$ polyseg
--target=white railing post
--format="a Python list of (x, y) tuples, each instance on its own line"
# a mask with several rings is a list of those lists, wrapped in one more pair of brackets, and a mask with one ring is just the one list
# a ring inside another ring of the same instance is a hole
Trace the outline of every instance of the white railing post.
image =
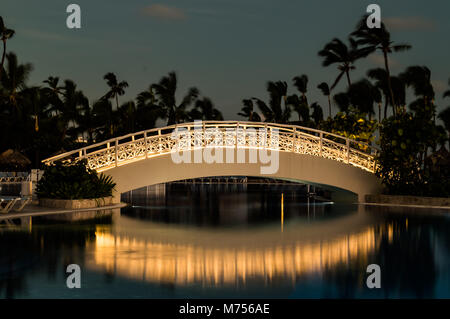
[(239, 124), (239, 120), (236, 125), (235, 136), (235, 149), (239, 148), (238, 147), (238, 136)]
[(293, 130), (292, 145), (292, 152), (296, 153), (295, 152), (296, 133), (296, 129), (294, 126)]
[(115, 167), (119, 166), (118, 165), (118, 140), (116, 137), (115, 142)]
[(322, 153), (323, 147), (323, 132), (320, 132), (319, 137), (320, 137), (319, 142), (319, 153), (322, 158), (323, 151)]
[(268, 130), (268, 126), (266, 122), (264, 125), (265, 132), (264, 137), (264, 149), (267, 149), (267, 140)]
[[(158, 150), (160, 154), (162, 151), (162, 142), (161, 135), (161, 131), (159, 128), (158, 133), (158, 137), (159, 135), (158, 142)], [(175, 125), (175, 132), (177, 128), (177, 125)]]
[(348, 138), (346, 138), (346, 163), (349, 164), (350, 150), (350, 142)]
[(145, 131), (144, 134), (144, 139), (145, 155), (146, 160), (148, 157), (148, 146), (147, 135), (147, 131)]

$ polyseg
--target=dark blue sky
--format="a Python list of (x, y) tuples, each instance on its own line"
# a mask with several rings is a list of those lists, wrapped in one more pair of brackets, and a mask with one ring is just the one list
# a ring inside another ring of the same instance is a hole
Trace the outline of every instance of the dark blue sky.
[[(172, 70), (178, 73), (180, 98), (189, 86), (197, 86), (202, 94), (211, 98), (228, 119), (241, 119), (236, 114), (242, 106), (241, 99), (254, 96), (266, 99), (265, 85), (268, 80), (283, 80), (291, 84), (292, 77), (302, 74), (309, 75), (309, 102), (317, 101), (326, 109), (327, 103), (315, 87), (322, 81), (331, 83), (337, 75), (336, 66), (323, 68), (317, 53), (333, 37), (346, 38), (372, 1), (350, 0), (343, 1), (293, 0), (179, 0), (169, 1), (43, 0), (39, 1), (19, 0), (1, 0), (0, 13), (8, 26), (16, 30), (17, 34), (8, 44), (8, 49), (17, 53), (21, 62), (31, 62), (35, 66), (29, 84), (39, 85), (50, 75), (73, 79), (91, 100), (99, 98), (108, 90), (102, 75), (108, 72), (115, 72), (120, 80), (127, 80), (130, 86), (121, 102), (125, 102)], [(390, 28), (394, 42), (409, 42), (414, 48), (410, 51), (391, 55), (392, 73), (397, 74), (410, 65), (427, 65), (431, 70), (440, 109), (450, 104), (440, 99), (450, 77), (450, 2), (446, 0), (426, 1), (397, 0), (393, 1), (377, 1), (382, 10), (382, 18)], [(66, 6), (71, 3), (80, 4), (82, 13), (82, 29), (69, 31), (66, 26)], [(356, 64), (357, 69), (351, 76), (353, 81), (360, 79), (368, 69), (382, 65), (381, 56), (374, 55)], [(346, 89), (343, 80), (336, 92)]]

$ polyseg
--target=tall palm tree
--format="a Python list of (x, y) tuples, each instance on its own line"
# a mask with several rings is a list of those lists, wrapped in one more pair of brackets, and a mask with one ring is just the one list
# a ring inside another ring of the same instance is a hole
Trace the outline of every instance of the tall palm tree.
[(116, 75), (114, 73), (108, 72), (103, 78), (107, 81), (107, 85), (111, 88), (110, 89), (103, 97), (103, 98), (108, 99), (115, 99), (116, 101), (116, 109), (119, 109), (119, 105), (118, 96), (120, 96), (124, 95), (125, 91), (124, 89), (128, 87), (128, 83), (125, 81), (118, 82)]
[(238, 113), (238, 115), (248, 118), (249, 121), (261, 122), (261, 119), (259, 115), (255, 110), (254, 112), (254, 104), (252, 99), (243, 99), (242, 102), (244, 106), (242, 107), (241, 112)]
[(311, 116), (314, 121), (315, 127), (318, 128), (321, 121), (322, 123), (323, 119), (323, 111), (321, 106), (316, 102), (315, 101), (312, 105), (311, 103), (311, 108), (313, 111), (311, 115)]
[(294, 85), (301, 94), (301, 98), (302, 102), (308, 104), (306, 96), (308, 81), (308, 76), (304, 74), (303, 75), (294, 77), (293, 79), (293, 83)]
[[(357, 46), (366, 46), (362, 49), (367, 50), (371, 53), (378, 50), (382, 52), (385, 66), (387, 83), (391, 100), (395, 103), (394, 93), (393, 92), (390, 73), (388, 55), (393, 52), (399, 52), (411, 49), (411, 45), (407, 44), (394, 44), (389, 33), (384, 24), (381, 22), (380, 28), (369, 28), (366, 21), (369, 15), (365, 15), (359, 22), (355, 30), (352, 34), (356, 39)], [(394, 115), (395, 117), (397, 105), (394, 105)]]
[(377, 94), (378, 88), (372, 85), (372, 83), (366, 79), (361, 80), (352, 84), (348, 89), (347, 93), (349, 98), (350, 105), (354, 107), (360, 112), (368, 115), (370, 120), (372, 115), (376, 113), (374, 113), (373, 105), (375, 101), (375, 97)]
[(345, 92), (340, 92), (342, 93), (335, 94), (333, 98), (336, 105), (337, 105), (340, 112), (345, 112), (346, 114), (349, 110), (350, 106), (350, 99), (347, 93)]
[(59, 120), (61, 132), (61, 142), (65, 139), (69, 130), (70, 130), (76, 133), (76, 123), (80, 113), (86, 108), (86, 104), (88, 104), (88, 101), (83, 92), (77, 89), (76, 85), (73, 81), (69, 80), (65, 80), (64, 84), (64, 91), (62, 99), (62, 102), (58, 111), (59, 115)]
[(4, 73), (0, 83), (2, 89), (1, 93), (2, 97), (5, 101), (5, 104), (10, 106), (14, 108), (18, 111), (20, 111), (19, 106), (19, 102), (21, 98), (21, 93), (26, 87), (26, 83), (31, 72), (33, 68), (31, 64), (28, 63), (24, 64), (19, 64), (17, 57), (13, 52), (6, 54), (7, 65)]
[(390, 93), (387, 81), (387, 73), (385, 69), (379, 68), (368, 70), (367, 75), (370, 79), (375, 80), (375, 84), (374, 85), (383, 93), (385, 106), (384, 104), (384, 118), (388, 117), (387, 116), (387, 108), (390, 103), (393, 108), (393, 102), (390, 101)]
[(338, 69), (340, 72), (330, 89), (331, 91), (338, 84), (342, 77), (342, 76), (346, 75), (348, 84), (350, 87), (351, 83), (350, 76), (350, 71), (355, 69), (354, 63), (359, 59), (365, 57), (370, 54), (370, 50), (366, 49), (359, 49), (356, 42), (351, 38), (349, 39), (350, 47), (349, 47), (343, 42), (339, 38), (334, 38), (331, 42), (327, 43), (323, 49), (319, 51), (318, 55), (324, 58), (322, 65), (326, 67), (333, 64), (338, 64)]
[(328, 101), (329, 111), (329, 118), (331, 118), (331, 91), (327, 83), (326, 82), (322, 82), (316, 87), (321, 90), (322, 94), (327, 97)]
[(164, 116), (161, 109), (157, 104), (157, 99), (153, 87), (149, 86), (148, 90), (139, 93), (136, 99), (137, 101), (137, 107), (136, 111), (137, 115), (136, 121), (137, 129), (140, 130), (144, 130), (154, 128), (156, 123), (157, 119)]
[(431, 71), (427, 67), (423, 66), (410, 66), (401, 74), (399, 76), (407, 86), (413, 88), (414, 94), (420, 98), (410, 104), (410, 108), (414, 111), (421, 116), (429, 117), (430, 119), (435, 117), (435, 106), (434, 102), (435, 94), (433, 87), (431, 83)]
[(43, 94), (48, 100), (51, 105), (51, 109), (50, 111), (56, 113), (54, 114), (58, 115), (61, 108), (62, 101), (61, 98), (64, 94), (64, 88), (65, 87), (57, 85), (59, 84), (59, 77), (55, 77), (51, 76), (44, 80), (43, 82), (47, 84), (47, 86), (41, 89)]
[(6, 27), (4, 23), (3, 19), (0, 15), (0, 38), (3, 43), (3, 51), (0, 66), (0, 80), (1, 80), (3, 69), (5, 59), (6, 51), (6, 42), (14, 36), (15, 32), (15, 31)]
[(287, 83), (280, 81), (275, 82), (269, 81), (267, 84), (267, 90), (269, 93), (269, 103), (267, 104), (263, 101), (257, 98), (253, 98), (265, 119), (266, 122), (284, 123), (288, 123), (290, 116), (290, 108), (287, 102)]
[(193, 87), (189, 89), (187, 94), (183, 98), (179, 105), (176, 100), (177, 77), (175, 72), (170, 72), (169, 74), (161, 79), (158, 84), (153, 84), (152, 86), (158, 101), (157, 103), (160, 108), (164, 118), (168, 119), (167, 125), (170, 125), (183, 122), (188, 118), (187, 112), (187, 108), (197, 99), (199, 92), (197, 88)]
[(195, 106), (189, 113), (189, 117), (193, 120), (201, 119), (202, 120), (215, 120), (219, 121), (223, 120), (223, 116), (221, 112), (217, 109), (209, 98), (204, 97), (203, 99), (200, 99), (196, 101)]

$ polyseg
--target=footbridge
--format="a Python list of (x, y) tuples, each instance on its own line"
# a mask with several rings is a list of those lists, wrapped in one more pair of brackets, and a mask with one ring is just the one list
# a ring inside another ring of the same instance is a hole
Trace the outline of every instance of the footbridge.
[[(375, 175), (377, 149), (367, 144), (327, 132), (305, 127), (270, 123), (229, 121), (206, 121), (180, 124), (133, 133), (88, 146), (43, 160), (48, 166), (57, 161), (70, 162), (86, 159), (90, 168), (110, 175), (116, 183), (115, 199), (120, 201), (120, 194), (131, 190), (150, 185), (187, 179), (215, 176), (257, 176), (326, 185), (350, 191), (358, 195), (359, 201), (363, 201), (366, 194), (380, 193), (381, 182)], [(268, 159), (278, 161), (267, 170)], [(259, 152), (260, 161), (256, 160)]]

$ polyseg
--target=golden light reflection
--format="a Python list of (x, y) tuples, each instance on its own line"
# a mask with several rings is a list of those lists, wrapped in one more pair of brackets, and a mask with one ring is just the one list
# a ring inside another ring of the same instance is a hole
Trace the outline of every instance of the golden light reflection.
[(282, 192), (281, 197), (281, 232), (283, 232), (284, 224), (284, 195)]
[(261, 280), (267, 283), (278, 278), (294, 283), (298, 277), (304, 274), (318, 272), (339, 263), (347, 263), (354, 258), (362, 258), (367, 259), (368, 254), (376, 249), (375, 232), (374, 228), (370, 228), (360, 233), (347, 235), (330, 240), (311, 242), (294, 242), (289, 244), (263, 248), (228, 247), (224, 248), (209, 248), (188, 244), (175, 244), (157, 243), (120, 236), (116, 236), (98, 229), (93, 249), (93, 255), (87, 266), (93, 269), (104, 271), (129, 278), (156, 283), (168, 283), (180, 286), (194, 284), (199, 284), (203, 286), (240, 285), (244, 284), (250, 280)]

